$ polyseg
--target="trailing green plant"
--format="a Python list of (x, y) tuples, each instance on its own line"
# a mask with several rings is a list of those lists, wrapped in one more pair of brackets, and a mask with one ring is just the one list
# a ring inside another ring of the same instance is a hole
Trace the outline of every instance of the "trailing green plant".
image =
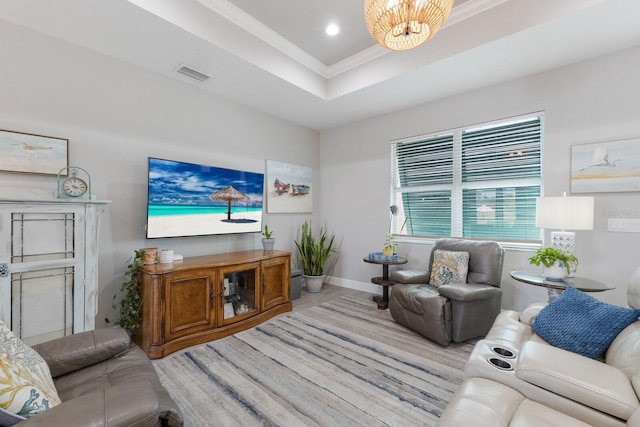
[(334, 250), (333, 246), (335, 235), (328, 237), (324, 229), (320, 229), (318, 236), (314, 236), (309, 223), (306, 220), (302, 227), (302, 233), (300, 242), (293, 240), (298, 250), (299, 257), (304, 274), (308, 276), (322, 276), (324, 273), (324, 265)]
[[(114, 324), (121, 327), (131, 334), (141, 325), (141, 311), (143, 300), (139, 293), (138, 276), (138, 271), (144, 264), (144, 249), (135, 250), (135, 254), (131, 261), (128, 265), (125, 274), (125, 279), (120, 288), (118, 294), (114, 295), (112, 307), (118, 310), (118, 317)], [(104, 321), (110, 323), (108, 318)], [(120, 300), (117, 299), (121, 296)]]
[(261, 234), (267, 239), (271, 239), (274, 233), (268, 229), (268, 225), (265, 225), (264, 230)]
[(572, 254), (567, 254), (555, 248), (548, 247), (544, 248), (538, 249), (535, 254), (528, 259), (530, 263), (536, 266), (542, 265), (548, 268), (554, 265), (555, 261), (560, 261), (564, 266), (568, 274), (570, 274), (571, 266), (578, 266), (578, 259)]

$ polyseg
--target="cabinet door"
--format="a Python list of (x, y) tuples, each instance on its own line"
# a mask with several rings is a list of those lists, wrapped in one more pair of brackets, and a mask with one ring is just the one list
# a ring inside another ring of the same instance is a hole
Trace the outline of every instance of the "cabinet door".
[(214, 269), (196, 269), (167, 274), (164, 278), (164, 292), (165, 306), (164, 329), (165, 342), (179, 337), (207, 330), (215, 326), (215, 316), (214, 309), (216, 274)]
[(262, 309), (263, 311), (273, 307), (290, 301), (290, 263), (288, 257), (281, 257), (263, 261), (262, 286)]
[(219, 324), (224, 325), (239, 321), (255, 315), (260, 305), (260, 300), (259, 285), (261, 280), (260, 275), (260, 263), (257, 262), (219, 268), (220, 280), (221, 298), (219, 299), (218, 318)]
[(28, 346), (84, 330), (85, 304), (85, 269), (85, 248), (84, 207), (80, 206), (26, 204), (14, 206), (0, 206), (0, 265), (5, 273), (0, 275), (0, 317)]

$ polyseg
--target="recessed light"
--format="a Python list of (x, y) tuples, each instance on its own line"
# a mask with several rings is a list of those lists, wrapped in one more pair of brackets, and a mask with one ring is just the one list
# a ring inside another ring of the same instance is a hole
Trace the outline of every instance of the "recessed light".
[(327, 32), (325, 33), (331, 36), (337, 35), (340, 31), (339, 27), (335, 24), (332, 23), (327, 26), (325, 31)]

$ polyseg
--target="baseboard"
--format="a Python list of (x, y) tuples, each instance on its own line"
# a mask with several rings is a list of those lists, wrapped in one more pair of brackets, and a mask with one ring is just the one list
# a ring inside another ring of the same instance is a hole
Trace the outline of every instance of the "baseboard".
[(375, 294), (382, 295), (382, 287), (374, 284), (356, 281), (341, 278), (337, 277), (327, 276), (325, 278), (325, 282), (329, 284), (342, 287)]

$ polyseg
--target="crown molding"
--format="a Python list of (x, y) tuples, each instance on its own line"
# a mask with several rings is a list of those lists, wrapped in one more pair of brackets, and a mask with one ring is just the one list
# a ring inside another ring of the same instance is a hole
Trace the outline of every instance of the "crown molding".
[(270, 45), (320, 76), (327, 78), (328, 70), (327, 66), (297, 46), (239, 8), (226, 0), (196, 0), (211, 10), (254, 36)]
[(452, 10), (449, 16), (445, 22), (442, 28), (445, 28), (463, 21), (509, 1), (510, 0), (470, 0), (458, 6), (455, 6)]
[[(383, 48), (377, 44), (336, 63), (328, 66), (324, 64), (239, 8), (226, 0), (196, 0), (200, 3), (219, 15), (263, 41), (267, 43), (289, 57), (325, 79), (329, 79), (388, 54), (389, 50)], [(450, 26), (504, 3), (509, 0), (471, 0), (453, 8), (449, 17), (442, 28)]]

